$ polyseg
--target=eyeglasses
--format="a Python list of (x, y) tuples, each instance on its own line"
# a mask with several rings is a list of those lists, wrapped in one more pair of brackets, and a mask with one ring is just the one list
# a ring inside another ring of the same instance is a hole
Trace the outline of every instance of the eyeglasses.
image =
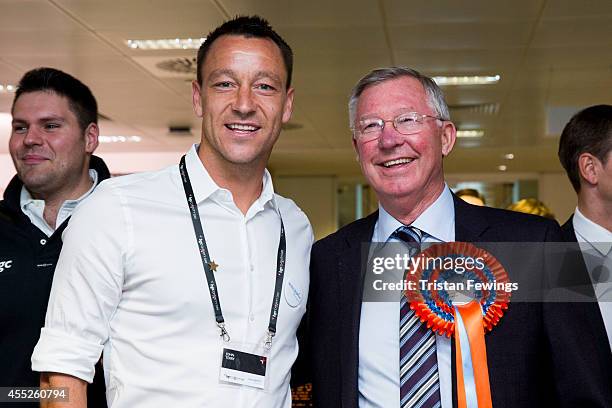
[(391, 120), (384, 120), (380, 118), (366, 118), (359, 121), (354, 129), (354, 135), (355, 139), (364, 142), (376, 139), (382, 134), (386, 123), (393, 123), (393, 126), (398, 133), (405, 135), (415, 134), (421, 132), (424, 128), (425, 120), (429, 118), (439, 120), (445, 120), (439, 117), (416, 113), (418, 112), (410, 112), (401, 114)]

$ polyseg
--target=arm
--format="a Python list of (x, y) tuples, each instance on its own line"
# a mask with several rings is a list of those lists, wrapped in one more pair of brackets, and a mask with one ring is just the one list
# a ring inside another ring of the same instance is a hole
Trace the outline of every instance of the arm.
[(91, 383), (94, 376), (94, 366), (99, 359), (105, 343), (108, 338), (110, 318), (116, 309), (121, 297), (123, 277), (123, 254), (127, 233), (124, 228), (122, 208), (112, 192), (100, 185), (91, 196), (77, 207), (63, 236), (64, 243), (54, 275), (44, 327), (32, 357), (32, 370), (44, 373), (59, 373), (72, 376)]
[(68, 402), (56, 402), (52, 400), (41, 400), (41, 408), (87, 408), (87, 384), (84, 380), (68, 375), (57, 373), (41, 373), (40, 388), (42, 389), (57, 388), (68, 388)]

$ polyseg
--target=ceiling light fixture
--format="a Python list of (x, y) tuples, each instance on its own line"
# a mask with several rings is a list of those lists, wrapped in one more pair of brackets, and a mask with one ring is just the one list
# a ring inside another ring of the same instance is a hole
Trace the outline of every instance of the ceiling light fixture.
[(496, 83), (500, 81), (501, 77), (500, 75), (495, 75), (491, 76), (436, 76), (432, 78), (438, 86), (450, 86), (471, 85), (475, 85), (492, 84)]
[(14, 93), (16, 90), (16, 86), (9, 84), (3, 85), (5, 84), (0, 84), (0, 93)]
[(484, 130), (473, 129), (471, 130), (458, 130), (456, 136), (459, 138), (479, 138), (484, 136)]
[(141, 142), (142, 138), (139, 136), (134, 135), (132, 136), (119, 136), (113, 135), (109, 136), (105, 135), (101, 135), (98, 139), (100, 143), (116, 143), (137, 142)]
[(499, 171), (503, 171), (502, 172), (507, 170), (507, 166), (505, 165), (499, 165), (498, 168)]
[(186, 38), (164, 39), (131, 40), (129, 39), (125, 41), (128, 47), (132, 49), (153, 50), (187, 49), (199, 49), (200, 45), (207, 39), (205, 38)]
[(504, 155), (504, 158), (508, 160), (513, 160), (515, 157), (513, 153), (508, 153)]

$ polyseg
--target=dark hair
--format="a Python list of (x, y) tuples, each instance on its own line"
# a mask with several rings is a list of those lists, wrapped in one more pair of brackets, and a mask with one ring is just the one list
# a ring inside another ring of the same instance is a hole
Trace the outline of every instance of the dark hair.
[(606, 163), (607, 154), (612, 150), (612, 105), (595, 105), (587, 108), (575, 114), (564, 128), (560, 138), (558, 154), (561, 163), (565, 169), (572, 184), (576, 192), (580, 192), (580, 178), (578, 166), (578, 159), (582, 153), (589, 153), (595, 156), (604, 164)]
[(27, 93), (40, 91), (45, 92), (52, 92), (60, 96), (67, 98), (70, 108), (75, 115), (83, 133), (89, 124), (98, 122), (98, 116), (97, 103), (90, 89), (80, 81), (74, 77), (57, 69), (45, 67), (41, 67), (26, 72), (19, 82), (16, 90), (11, 109), (12, 113), (16, 102), (22, 94)]
[(204, 43), (200, 46), (197, 56), (197, 83), (202, 86), (202, 66), (209, 50), (215, 40), (224, 35), (230, 35), (243, 36), (247, 38), (267, 38), (273, 41), (280, 49), (287, 73), (287, 82), (286, 87), (289, 88), (291, 84), (293, 61), (293, 53), (289, 45), (272, 28), (266, 20), (258, 16), (238, 16), (233, 19), (225, 22), (208, 34)]

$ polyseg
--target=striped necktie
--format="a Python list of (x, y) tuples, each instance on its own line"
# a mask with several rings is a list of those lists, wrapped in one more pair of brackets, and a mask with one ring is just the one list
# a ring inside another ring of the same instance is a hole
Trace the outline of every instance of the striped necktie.
[[(439, 388), (438, 372), (436, 351), (435, 334), (422, 323), (410, 307), (406, 297), (402, 296), (400, 306), (400, 350), (399, 354), (400, 362), (400, 408), (439, 408), (441, 404)], [(409, 243), (412, 250), (419, 247), (422, 239), (422, 231), (414, 227), (401, 226), (391, 236), (403, 242)], [(411, 251), (411, 256), (415, 254)]]

